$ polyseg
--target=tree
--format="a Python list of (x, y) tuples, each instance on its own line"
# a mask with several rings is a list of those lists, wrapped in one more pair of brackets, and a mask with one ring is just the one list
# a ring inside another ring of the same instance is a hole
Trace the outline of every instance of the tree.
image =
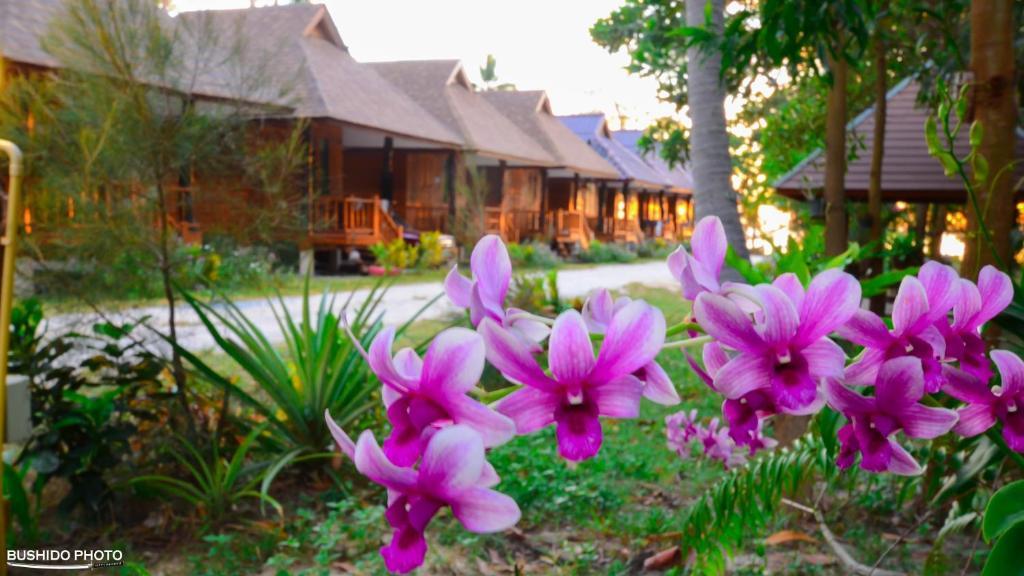
[(688, 107), (693, 126), (689, 129), (673, 121), (652, 127), (666, 145), (662, 147), (666, 160), (673, 164), (681, 161), (688, 150), (694, 184), (696, 218), (714, 214), (722, 220), (731, 247), (742, 257), (747, 258), (747, 248), (737, 206), (737, 195), (731, 180), (733, 169), (724, 107), (727, 89), (720, 74), (721, 55), (688, 42), (681, 30), (701, 29), (712, 35), (721, 32), (724, 19), (724, 0), (712, 0), (706, 4), (693, 0), (682, 5), (671, 0), (627, 0), (626, 4), (593, 26), (591, 33), (596, 42), (612, 52), (628, 48), (631, 58), (631, 71), (658, 79), (662, 98), (674, 104), (678, 111)]
[(483, 82), (483, 89), (487, 91), (511, 91), (516, 90), (516, 85), (509, 83), (499, 83), (496, 71), (496, 59), (493, 54), (488, 54), (485, 65), (479, 68), (481, 79)]
[[(987, 165), (987, 175), (976, 169), (974, 173), (977, 195), (967, 206), (968, 228), (976, 236), (968, 240), (963, 267), (964, 276), (974, 277), (986, 263), (1006, 266), (1010, 259), (1010, 235), (1015, 213), (1012, 168), (1016, 141), (1017, 113), (1015, 93), (1015, 63), (1014, 59), (1015, 3), (1011, 0), (974, 0), (970, 6), (971, 46), (970, 66), (973, 77), (973, 104), (975, 119), (982, 131), (979, 154)], [(992, 246), (986, 246), (977, 232), (982, 225), (991, 232)]]
[[(150, 0), (73, 0), (55, 23), (43, 46), (62, 64), (59, 75), (22, 77), (6, 90), (0, 103), (0, 133), (22, 143), (28, 151), (29, 177), (38, 183), (32, 199), (36, 225), (46, 240), (35, 245), (42, 258), (80, 264), (85, 285), (100, 276), (136, 268), (157, 274), (170, 319), (167, 339), (177, 342), (175, 283), (184, 262), (177, 217), (190, 198), (188, 189), (194, 176), (228, 176), (259, 193), (271, 189), (273, 179), (287, 179), (298, 162), (290, 157), (301, 154), (292, 136), (267, 148), (250, 144), (247, 136), (261, 107), (250, 102), (254, 94), (269, 99), (277, 112), (286, 100), (286, 88), (272, 98), (265, 88), (272, 57), (245, 45), (243, 36), (214, 29), (209, 18), (171, 19)], [(194, 96), (200, 83), (212, 73), (234, 80), (217, 84), (221, 98), (206, 102)], [(185, 369), (176, 346), (171, 346), (172, 374), (187, 412)], [(275, 198), (263, 198), (271, 209), (279, 209)], [(286, 159), (276, 164), (268, 159), (275, 155)], [(261, 166), (254, 165), (249, 157), (261, 159)]]

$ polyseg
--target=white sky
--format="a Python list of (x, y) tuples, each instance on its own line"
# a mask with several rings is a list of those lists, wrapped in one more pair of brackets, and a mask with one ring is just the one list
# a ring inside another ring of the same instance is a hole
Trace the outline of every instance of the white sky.
[[(472, 80), (479, 81), (479, 67), (484, 65), (488, 52), (496, 56), (498, 81), (512, 83), (520, 89), (542, 89), (548, 92), (556, 115), (602, 110), (608, 115), (613, 128), (617, 128), (616, 103), (627, 117), (627, 127), (643, 128), (655, 118), (674, 114), (673, 106), (657, 102), (655, 81), (629, 75), (623, 68), (629, 61), (625, 53), (611, 55), (591, 41), (588, 27), (621, 4), (621, 0), (324, 0), (331, 15), (351, 53), (359, 61), (454, 58), (462, 60)], [(249, 7), (249, 0), (173, 0), (177, 10)], [(258, 5), (272, 2), (257, 0)]]

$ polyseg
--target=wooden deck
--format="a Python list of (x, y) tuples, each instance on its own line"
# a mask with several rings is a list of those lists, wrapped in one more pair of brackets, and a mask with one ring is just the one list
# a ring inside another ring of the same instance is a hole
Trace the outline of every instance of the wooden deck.
[(403, 229), (384, 211), (379, 198), (325, 196), (315, 200), (312, 207), (309, 236), (314, 247), (347, 247), (364, 248), (379, 243), (386, 243), (403, 236)]
[(553, 212), (554, 232), (554, 239), (557, 244), (568, 247), (575, 245), (584, 250), (588, 250), (594, 235), (587, 222), (586, 216), (581, 212), (571, 210), (559, 209)]

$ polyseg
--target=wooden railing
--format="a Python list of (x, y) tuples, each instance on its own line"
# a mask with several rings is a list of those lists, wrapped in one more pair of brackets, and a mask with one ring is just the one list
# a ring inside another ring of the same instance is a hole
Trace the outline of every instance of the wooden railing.
[(505, 238), (511, 242), (520, 242), (523, 238), (532, 237), (536, 238), (543, 234), (541, 227), (541, 213), (537, 210), (513, 210), (506, 213), (505, 218)]
[(383, 209), (379, 198), (326, 196), (315, 199), (311, 219), (313, 235), (333, 236), (339, 241), (360, 245), (367, 245), (379, 242), (385, 242), (402, 236), (403, 230)]
[(501, 207), (485, 207), (484, 212), (484, 225), (485, 233), (492, 234), (504, 235), (506, 230), (505, 223), (505, 213)]
[(449, 207), (445, 205), (409, 204), (404, 207), (404, 219), (409, 226), (419, 231), (429, 231), (448, 232), (448, 223)]
[(593, 236), (593, 234), (588, 224), (586, 216), (581, 212), (563, 209), (559, 209), (554, 212), (555, 238), (556, 242), (567, 243), (577, 243), (584, 249), (588, 248)]

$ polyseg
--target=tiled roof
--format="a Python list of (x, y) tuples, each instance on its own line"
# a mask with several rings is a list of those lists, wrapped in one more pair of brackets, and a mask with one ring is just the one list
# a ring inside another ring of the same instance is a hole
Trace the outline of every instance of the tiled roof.
[(556, 160), (559, 166), (587, 177), (611, 179), (618, 179), (616, 169), (560, 122), (552, 113), (547, 95), (542, 91), (488, 91), (479, 93), (536, 142), (542, 145)]
[(603, 113), (593, 113), (558, 117), (561, 122), (575, 133), (615, 167), (622, 180), (631, 180), (631, 185), (652, 190), (663, 190), (671, 187), (667, 179), (648, 165), (629, 148), (616, 140), (612, 136)]
[(0, 55), (9, 60), (42, 67), (57, 67), (57, 61), (44, 51), (40, 41), (45, 37), (52, 19), (63, 9), (63, 0), (0, 0)]
[[(929, 155), (924, 135), (924, 125), (930, 111), (917, 105), (919, 85), (911, 79), (906, 79), (890, 89), (887, 99), (885, 143), (882, 176), (882, 195), (884, 201), (965, 202), (966, 196), (962, 182), (957, 178), (947, 177), (938, 161)], [(869, 182), (871, 158), (874, 136), (874, 106), (864, 111), (848, 124), (848, 147), (857, 142), (858, 150), (857, 158), (848, 163), (845, 184), (848, 198), (855, 201), (865, 201)], [(777, 180), (774, 185), (779, 193), (792, 198), (805, 199), (817, 193), (824, 185), (824, 149), (817, 149), (788, 173)], [(961, 131), (955, 146), (959, 155), (965, 155), (969, 149), (966, 125)], [(1024, 160), (1024, 137), (1018, 132), (1016, 157)], [(1024, 174), (1024, 163), (1018, 163), (1013, 181), (1018, 181)]]
[(649, 151), (642, 151), (638, 144), (643, 134), (643, 130), (619, 130), (612, 133), (614, 139), (632, 150), (654, 169), (663, 175), (676, 191), (692, 192), (693, 186), (692, 178), (688, 169), (680, 163), (672, 167), (660, 156), (660, 145), (656, 145), (654, 149)]
[(451, 130), (460, 134), (467, 149), (482, 155), (538, 166), (554, 166), (558, 163), (543, 146), (534, 141), (471, 87), (460, 62), (453, 60), (421, 60), (411, 61), (377, 62), (368, 64), (386, 79), (401, 89)]

